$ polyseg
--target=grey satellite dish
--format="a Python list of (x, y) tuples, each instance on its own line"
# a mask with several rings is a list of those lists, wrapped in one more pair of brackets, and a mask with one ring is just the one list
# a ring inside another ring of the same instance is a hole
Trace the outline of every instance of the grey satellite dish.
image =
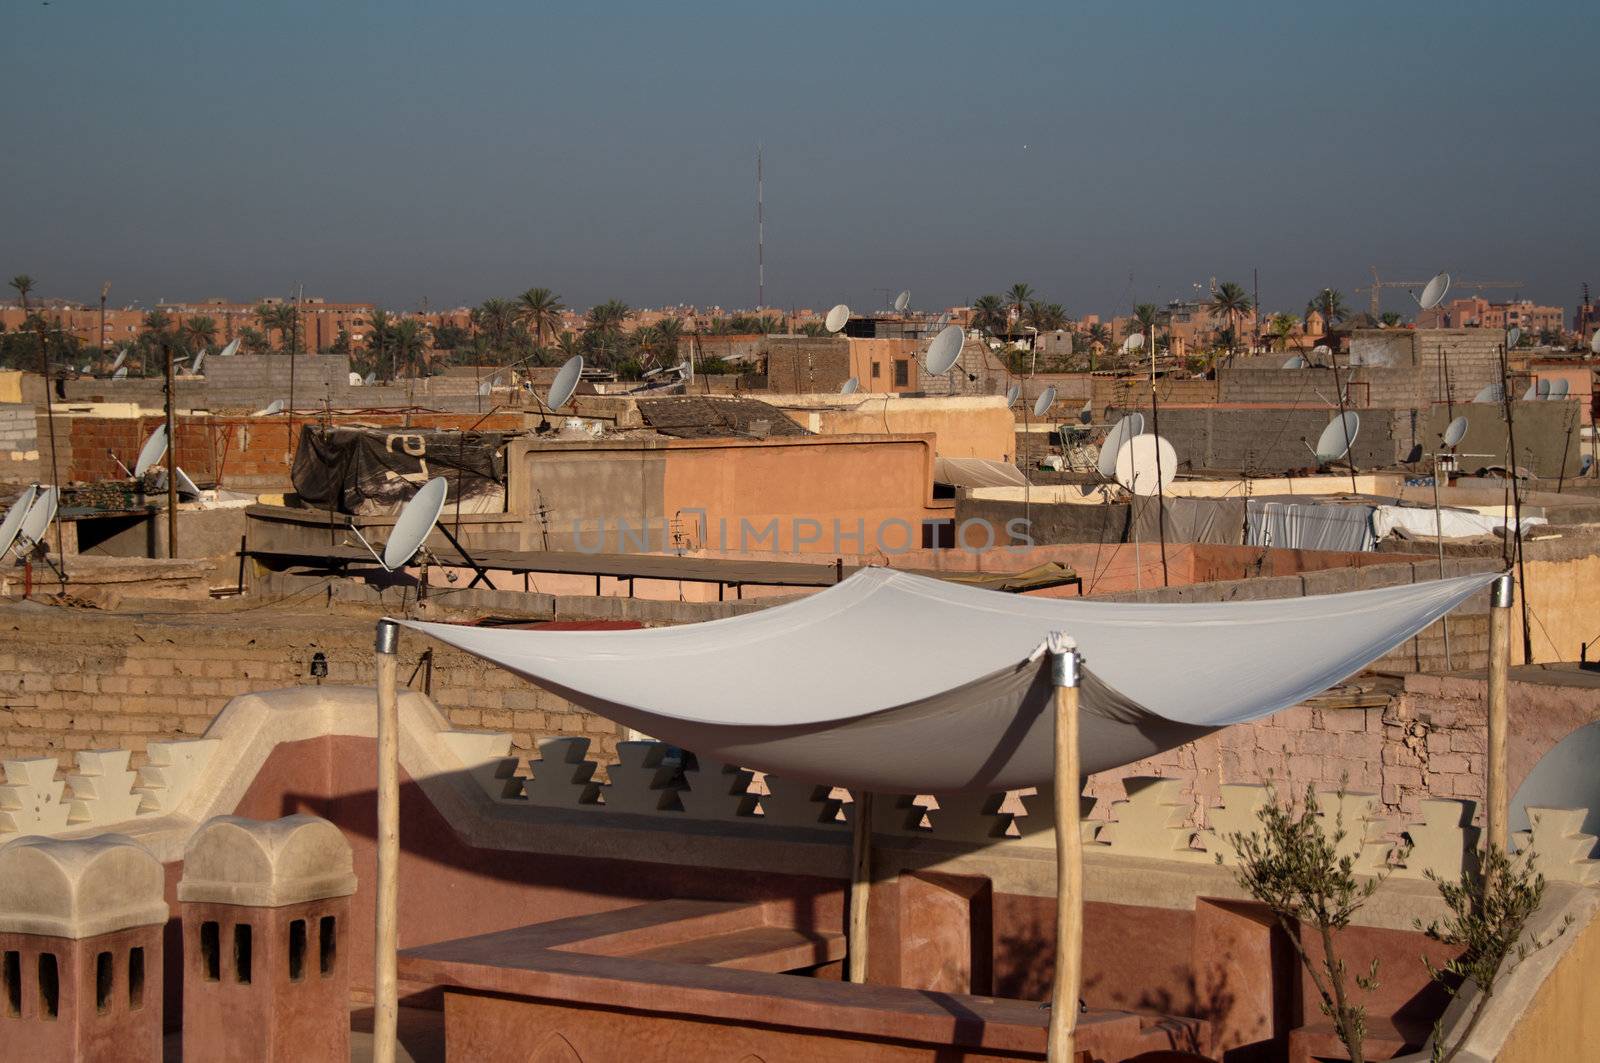
[(926, 367), (929, 373), (935, 375), (942, 375), (950, 371), (960, 356), (963, 337), (963, 332), (959, 326), (951, 325), (940, 331), (929, 346), (926, 357)]
[(363, 386), (372, 386), (378, 377), (375, 371), (369, 371), (362, 380)]
[(1569, 393), (1570, 383), (1567, 379), (1557, 379), (1552, 382), (1548, 398), (1554, 400), (1565, 399)]
[(1532, 382), (1521, 397), (1521, 401), (1534, 401), (1540, 399), (1539, 386), (1537, 382)]
[(46, 487), (39, 490), (18, 529), (17, 541), (24, 546), (24, 551), (30, 550), (43, 539), (46, 532), (57, 511), (59, 500), (59, 490), (55, 487)]
[(438, 520), (446, 499), (448, 485), (445, 477), (435, 477), (427, 482), (401, 510), (381, 556), (374, 554), (385, 569), (392, 572), (404, 566), (416, 555)]
[(1081, 424), (1087, 425), (1091, 423), (1093, 419), (1092, 399), (1087, 399), (1083, 407), (1079, 409), (1078, 418)]
[(1477, 404), (1494, 403), (1502, 401), (1503, 395), (1500, 385), (1491, 383), (1482, 388), (1474, 397), (1472, 401)]
[(1292, 356), (1284, 362), (1281, 368), (1288, 370), (1299, 369), (1303, 369), (1308, 365), (1307, 360), (1301, 355), (1297, 354)]
[(1320, 463), (1325, 464), (1341, 459), (1347, 455), (1358, 435), (1360, 424), (1359, 415), (1352, 411), (1335, 417), (1323, 431), (1314, 450), (1315, 455)]
[(1552, 393), (1552, 384), (1550, 380), (1542, 378), (1537, 381), (1537, 395), (1540, 400), (1546, 400), (1550, 398)]
[(476, 389), (479, 396), (487, 396), (491, 393), (493, 385), (493, 378), (483, 380)]
[(1178, 462), (1176, 451), (1168, 441), (1158, 436), (1141, 434), (1126, 440), (1114, 454), (1114, 471), (1116, 481), (1131, 493), (1140, 496), (1154, 495), (1164, 490), (1175, 478)]
[(893, 305), (896, 312), (904, 312), (908, 307), (910, 300), (910, 290), (904, 290), (897, 295), (894, 301)]
[(1508, 330), (1506, 337), (1506, 344), (1507, 348), (1515, 348), (1520, 341), (1522, 333), (1520, 328), (1514, 326)]
[(207, 353), (202, 351), (195, 356), (193, 364), (190, 367), (191, 372), (199, 374)]
[(1033, 407), (1033, 414), (1037, 417), (1043, 417), (1055, 402), (1057, 391), (1054, 385), (1049, 385), (1037, 398)]
[(1448, 273), (1440, 273), (1430, 280), (1425, 287), (1419, 302), (1421, 309), (1426, 310), (1434, 309), (1444, 298), (1450, 287), (1450, 277)]
[(168, 448), (166, 425), (161, 425), (154, 430), (143, 445), (136, 461), (133, 474), (135, 478), (141, 478), (162, 459)]
[(1144, 419), (1141, 413), (1135, 412), (1122, 417), (1111, 427), (1100, 449), (1100, 456), (1097, 467), (1102, 477), (1109, 479), (1115, 478), (1117, 457), (1121, 448), (1126, 442), (1143, 434), (1144, 430)]
[(1022, 387), (1020, 383), (1014, 383), (1008, 389), (1006, 395), (1008, 407), (1016, 404), (1022, 393)]
[(566, 361), (556, 375), (544, 400), (546, 408), (553, 411), (564, 405), (572, 398), (582, 373), (584, 361), (581, 355), (574, 355)]
[(235, 338), (226, 345), (219, 353), (219, 357), (230, 357), (236, 355), (241, 343), (241, 338)]
[(852, 395), (858, 392), (860, 388), (860, 383), (859, 378), (852, 376), (841, 386), (840, 395)]
[(851, 312), (848, 306), (844, 304), (838, 304), (829, 310), (825, 319), (826, 330), (830, 333), (837, 333), (843, 329), (848, 321)]
[(1443, 433), (1443, 441), (1445, 446), (1452, 448), (1459, 444), (1464, 437), (1468, 427), (1468, 419), (1464, 416), (1458, 416), (1452, 420)]
[(27, 485), (9, 508), (0, 524), (0, 557), (4, 556), (10, 549), (18, 537), (22, 525), (35, 499), (38, 489), (36, 485)]
[(1124, 339), (1121, 349), (1124, 353), (1142, 349), (1145, 343), (1145, 336), (1141, 333), (1132, 333)]
[(124, 366), (115, 370), (112, 376), (112, 380), (124, 380), (128, 375), (128, 368)]
[(284, 400), (280, 399), (275, 399), (266, 407), (255, 412), (252, 416), (272, 416), (283, 412), (286, 404)]
[(123, 348), (117, 355), (110, 368), (113, 372), (122, 367), (128, 356), (130, 348)]

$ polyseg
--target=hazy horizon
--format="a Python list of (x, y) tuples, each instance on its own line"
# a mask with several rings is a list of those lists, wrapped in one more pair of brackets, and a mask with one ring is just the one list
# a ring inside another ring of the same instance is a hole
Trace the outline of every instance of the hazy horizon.
[[(1585, 9), (1564, 0), (1526, 7), (1397, 8), (1363, 2), (1306, 15), (1285, 5), (1017, 6), (988, 12), (946, 3), (780, 8), (726, 4), (538, 10), (515, 4), (429, 5), (414, 0), (329, 6), (293, 1), (265, 7), (29, 0), (13, 7), (0, 58), (9, 151), (0, 270), (34, 276), (37, 295), (94, 302), (107, 279), (113, 305), (306, 294), (404, 308), (461, 306), (542, 284), (579, 309), (613, 297), (634, 305), (756, 305), (755, 146), (764, 145), (767, 305), (874, 309), (903, 287), (923, 310), (955, 305), (1023, 281), (1076, 316), (1189, 297), (1212, 278), (1250, 287), (1257, 267), (1264, 309), (1297, 311), (1324, 284), (1360, 310), (1373, 264), (1387, 279), (1422, 280), (1434, 273), (1526, 283), (1486, 295), (1574, 307), (1582, 281), (1598, 281), (1589, 218), (1600, 161)], [(1388, 292), (1386, 309), (1414, 309), (1402, 292)]]

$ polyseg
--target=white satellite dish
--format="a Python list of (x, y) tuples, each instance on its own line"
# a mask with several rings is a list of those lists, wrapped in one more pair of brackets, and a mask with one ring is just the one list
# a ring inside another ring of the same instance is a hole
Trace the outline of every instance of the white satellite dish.
[(1335, 417), (1323, 431), (1314, 450), (1315, 455), (1320, 463), (1325, 464), (1330, 463), (1346, 456), (1358, 435), (1361, 420), (1356, 412), (1351, 411)]
[(1474, 397), (1472, 402), (1479, 404), (1500, 402), (1503, 398), (1503, 393), (1499, 384), (1492, 383), (1483, 387)]
[(860, 381), (858, 377), (851, 376), (841, 387), (840, 392), (841, 395), (852, 395), (858, 392), (860, 388)]
[(112, 380), (124, 380), (128, 375), (128, 368), (124, 366), (115, 370), (112, 376)]
[(175, 467), (178, 494), (198, 499), (202, 494), (199, 488), (181, 467)]
[(386, 570), (392, 572), (406, 565), (420, 549), (437, 522), (446, 500), (449, 485), (444, 477), (435, 477), (427, 482), (400, 511), (382, 554), (378, 553), (353, 525), (350, 529), (373, 556)]
[(1592, 353), (1600, 354), (1600, 329), (1597, 329), (1593, 335), (1590, 342), (1590, 349)]
[(1141, 436), (1144, 432), (1144, 419), (1142, 413), (1135, 412), (1122, 417), (1111, 427), (1100, 449), (1100, 456), (1097, 467), (1103, 478), (1110, 479), (1115, 477), (1117, 456), (1122, 446), (1131, 439)]
[(55, 487), (44, 487), (39, 490), (20, 525), (16, 537), (26, 553), (42, 540), (57, 511), (59, 500), (59, 490)]
[(1019, 383), (1014, 383), (1008, 389), (1006, 395), (1008, 407), (1016, 404), (1022, 393), (1022, 385)]
[(843, 329), (848, 321), (851, 312), (848, 306), (844, 304), (837, 304), (828, 311), (825, 320), (826, 330), (830, 333), (837, 333)]
[(162, 459), (168, 448), (166, 425), (160, 425), (151, 434), (143, 445), (136, 461), (133, 474), (135, 478), (141, 478)]
[(1145, 336), (1141, 333), (1136, 332), (1127, 336), (1123, 342), (1121, 349), (1124, 353), (1135, 351), (1143, 348), (1145, 341)]
[(897, 295), (894, 301), (893, 305), (896, 312), (904, 312), (907, 308), (909, 304), (911, 294), (909, 290), (904, 290)]
[(252, 416), (272, 416), (283, 412), (286, 404), (284, 400), (280, 399), (275, 399), (266, 407), (253, 413)]
[(1557, 400), (1566, 398), (1569, 392), (1570, 384), (1568, 380), (1563, 378), (1554, 380), (1551, 384), (1550, 390), (1547, 397), (1552, 400)]
[(493, 378), (482, 380), (477, 389), (478, 396), (487, 396), (491, 393), (493, 385)]
[(195, 356), (193, 364), (190, 367), (191, 372), (199, 374), (207, 353), (203, 350)]
[(219, 353), (219, 357), (230, 357), (235, 355), (239, 349), (241, 342), (241, 338), (235, 338), (228, 343)]
[(1281, 368), (1288, 370), (1298, 369), (1302, 369), (1306, 367), (1308, 363), (1304, 356), (1297, 354), (1292, 356), (1284, 362)]
[(117, 355), (110, 368), (113, 372), (122, 367), (128, 356), (130, 349), (125, 347)]
[(582, 373), (584, 363), (581, 355), (574, 355), (565, 362), (556, 375), (544, 400), (545, 407), (552, 411), (557, 410), (572, 398)]
[(372, 386), (378, 377), (375, 371), (369, 371), (362, 380), (363, 386)]
[(27, 485), (6, 512), (5, 516), (0, 522), (0, 557), (4, 557), (18, 537), (22, 525), (35, 499), (38, 489), (36, 485)]
[(1312, 352), (1315, 355), (1328, 355), (1332, 353), (1330, 347), (1325, 344), (1319, 344), (1314, 346)]
[(1458, 416), (1452, 420), (1443, 433), (1443, 441), (1445, 446), (1452, 448), (1459, 444), (1464, 437), (1468, 427), (1468, 419), (1464, 416)]
[(1551, 380), (1542, 378), (1537, 381), (1537, 397), (1541, 400), (1545, 400), (1551, 398), (1552, 388)]
[(1507, 348), (1515, 348), (1520, 341), (1522, 333), (1519, 327), (1514, 326), (1507, 331), (1506, 338), (1506, 344)]
[(358, 373), (351, 371), (348, 375), (348, 385), (353, 387), (356, 386), (362, 386), (362, 377)]
[(1175, 449), (1166, 439), (1157, 436), (1140, 434), (1123, 442), (1114, 455), (1114, 469), (1116, 481), (1135, 496), (1150, 496), (1164, 490), (1175, 478), (1178, 461)]
[(1448, 273), (1440, 273), (1430, 280), (1425, 287), (1419, 302), (1421, 309), (1426, 310), (1434, 309), (1444, 298), (1450, 287), (1450, 277)]
[(925, 365), (929, 374), (942, 375), (950, 371), (960, 356), (963, 338), (963, 331), (959, 326), (949, 325), (939, 332), (928, 348)]
[(1037, 417), (1043, 417), (1053, 405), (1056, 399), (1057, 389), (1051, 384), (1037, 397), (1033, 407), (1033, 414)]

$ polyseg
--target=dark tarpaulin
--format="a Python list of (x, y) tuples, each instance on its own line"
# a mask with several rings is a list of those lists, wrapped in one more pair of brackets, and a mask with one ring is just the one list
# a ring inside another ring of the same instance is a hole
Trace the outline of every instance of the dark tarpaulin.
[(409, 500), (421, 484), (436, 476), (444, 476), (449, 484), (448, 499), (470, 499), (501, 490), (504, 481), (503, 434), (447, 431), (411, 428), (320, 428), (308, 426), (301, 434), (292, 469), (292, 481), (297, 495), (310, 506), (353, 514), (376, 507), (397, 506)]

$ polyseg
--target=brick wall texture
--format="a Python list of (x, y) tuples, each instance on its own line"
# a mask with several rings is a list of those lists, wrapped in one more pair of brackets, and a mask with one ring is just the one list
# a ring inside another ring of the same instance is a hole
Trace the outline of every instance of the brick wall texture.
[[(310, 666), (317, 651), (327, 656), (329, 684), (371, 684), (374, 680), (371, 619), (321, 613), (293, 614), (274, 607), (241, 613), (118, 616), (81, 610), (0, 610), (0, 759), (55, 756), (68, 768), (72, 753), (85, 749), (127, 748), (135, 766), (143, 763), (149, 740), (198, 737), (231, 697), (239, 694), (315, 683)], [(399, 677), (418, 690), (430, 685), (432, 695), (455, 726), (510, 732), (516, 752), (528, 756), (538, 738), (560, 735), (586, 735), (603, 763), (614, 754), (620, 730), (608, 720), (591, 715), (505, 671), (415, 636), (401, 638)], [(429, 648), (433, 651), (431, 678), (418, 661)]]

